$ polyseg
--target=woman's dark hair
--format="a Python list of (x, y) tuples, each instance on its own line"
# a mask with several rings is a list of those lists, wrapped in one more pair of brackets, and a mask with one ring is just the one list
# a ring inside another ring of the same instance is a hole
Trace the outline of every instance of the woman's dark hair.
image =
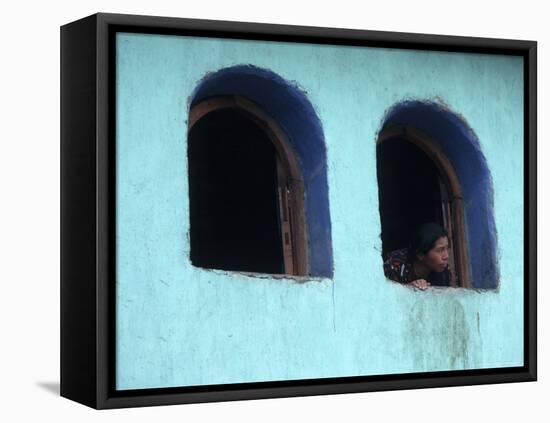
[(435, 245), (437, 240), (442, 237), (448, 237), (447, 231), (437, 223), (430, 222), (420, 225), (416, 230), (411, 240), (409, 248), (409, 255), (411, 259), (415, 259), (417, 253), (427, 254)]

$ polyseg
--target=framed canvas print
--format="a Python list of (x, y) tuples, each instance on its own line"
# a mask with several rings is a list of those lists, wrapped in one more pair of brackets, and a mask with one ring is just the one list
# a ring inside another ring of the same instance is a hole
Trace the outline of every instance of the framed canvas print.
[(61, 395), (92, 407), (107, 408), (536, 380), (536, 42), (104, 14), (97, 14), (61, 27)]

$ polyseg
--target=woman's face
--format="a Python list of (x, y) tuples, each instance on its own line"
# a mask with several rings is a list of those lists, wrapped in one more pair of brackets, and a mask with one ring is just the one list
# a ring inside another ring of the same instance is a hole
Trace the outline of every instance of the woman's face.
[(446, 269), (448, 265), (449, 255), (449, 245), (447, 237), (440, 237), (435, 243), (434, 247), (426, 254), (421, 256), (420, 259), (432, 272), (442, 272)]

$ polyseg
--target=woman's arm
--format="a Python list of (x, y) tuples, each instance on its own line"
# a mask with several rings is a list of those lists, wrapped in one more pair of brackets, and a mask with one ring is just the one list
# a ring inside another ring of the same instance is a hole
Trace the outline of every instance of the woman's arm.
[(424, 279), (419, 279), (412, 281), (407, 284), (419, 289), (424, 290), (430, 287), (430, 283)]

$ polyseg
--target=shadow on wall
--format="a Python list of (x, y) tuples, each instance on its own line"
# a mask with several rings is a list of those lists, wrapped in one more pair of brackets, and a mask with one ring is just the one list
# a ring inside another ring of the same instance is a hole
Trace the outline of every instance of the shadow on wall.
[(56, 382), (37, 382), (36, 385), (41, 388), (48, 392), (57, 396), (61, 395), (60, 394), (60, 384), (57, 380)]

